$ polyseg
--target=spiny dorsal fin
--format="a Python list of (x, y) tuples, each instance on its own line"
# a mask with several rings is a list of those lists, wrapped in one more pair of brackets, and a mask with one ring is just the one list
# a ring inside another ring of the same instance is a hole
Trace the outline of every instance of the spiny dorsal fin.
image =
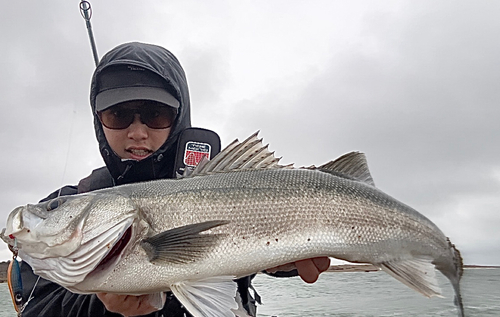
[(274, 156), (274, 152), (270, 152), (268, 149), (268, 145), (263, 146), (262, 139), (257, 139), (258, 131), (241, 143), (237, 140), (234, 141), (223, 150), (210, 161), (202, 160), (189, 176), (204, 175), (212, 173), (254, 169), (283, 168), (291, 168), (291, 165), (282, 166), (278, 164), (280, 159)]
[(351, 152), (342, 156), (335, 160), (325, 164), (317, 168), (322, 171), (331, 173), (336, 174), (340, 174), (346, 177), (355, 179), (369, 184), (375, 186), (374, 182), (370, 173), (368, 167), (365, 155), (359, 152)]

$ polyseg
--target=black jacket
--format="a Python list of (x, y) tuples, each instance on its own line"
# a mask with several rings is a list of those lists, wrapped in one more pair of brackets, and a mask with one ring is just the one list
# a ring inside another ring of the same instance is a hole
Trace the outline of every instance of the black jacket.
[[(190, 105), (188, 88), (184, 72), (178, 60), (168, 51), (162, 47), (139, 43), (126, 43), (115, 48), (104, 56), (94, 72), (91, 85), (90, 102), (94, 116), (94, 125), (100, 151), (106, 166), (96, 170), (88, 177), (80, 181), (78, 186), (67, 186), (53, 193), (44, 200), (51, 199), (61, 195), (70, 195), (123, 184), (156, 179), (172, 177), (178, 136), (185, 129), (190, 127)], [(111, 149), (105, 138), (101, 124), (95, 112), (95, 100), (96, 94), (99, 89), (99, 74), (108, 67), (125, 64), (141, 67), (154, 72), (165, 79), (166, 88), (180, 103), (177, 117), (169, 137), (160, 149), (144, 160), (138, 161), (122, 161)], [(75, 294), (58, 285), (41, 278), (37, 281), (37, 277), (27, 263), (22, 263), (21, 267), (23, 283), (23, 297), (25, 301), (33, 296), (22, 315), (27, 317), (36, 316), (86, 316), (90, 317), (107, 316), (121, 316), (107, 311), (101, 301), (94, 295), (83, 295)], [(163, 309), (146, 316), (176, 316), (191, 316), (182, 306), (172, 294), (168, 292), (167, 301)], [(239, 280), (238, 285), (244, 305), (249, 311), (255, 311), (254, 301), (248, 291), (252, 277), (248, 277)]]

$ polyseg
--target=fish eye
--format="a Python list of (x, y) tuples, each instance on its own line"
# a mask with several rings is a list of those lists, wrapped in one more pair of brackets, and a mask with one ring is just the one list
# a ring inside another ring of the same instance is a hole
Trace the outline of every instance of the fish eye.
[(51, 211), (58, 208), (58, 207), (64, 203), (65, 199), (60, 198), (56, 198), (47, 203), (46, 207), (47, 211)]

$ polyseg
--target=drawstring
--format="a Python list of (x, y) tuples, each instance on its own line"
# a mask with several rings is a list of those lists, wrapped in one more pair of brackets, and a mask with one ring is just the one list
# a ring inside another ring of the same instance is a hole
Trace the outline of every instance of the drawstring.
[(123, 173), (119, 176), (117, 178), (118, 181), (124, 178), (126, 173), (131, 169), (132, 165), (133, 164), (127, 164), (127, 165)]

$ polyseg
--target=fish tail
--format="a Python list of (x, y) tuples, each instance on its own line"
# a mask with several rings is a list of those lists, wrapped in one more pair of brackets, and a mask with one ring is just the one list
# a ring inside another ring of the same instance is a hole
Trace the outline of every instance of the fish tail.
[(463, 303), (459, 283), (463, 275), (464, 270), (463, 267), (463, 260), (460, 252), (451, 241), (447, 238), (448, 244), (452, 252), (454, 268), (455, 268), (456, 275), (454, 278), (450, 278), (453, 287), (455, 292), (455, 296), (454, 303), (458, 307), (459, 311), (459, 317), (465, 317)]
[(463, 268), (463, 260), (460, 252), (451, 241), (447, 237), (447, 241), (453, 253), (453, 258), (456, 271), (457, 271), (458, 279), (461, 279), (462, 276), (464, 271)]

